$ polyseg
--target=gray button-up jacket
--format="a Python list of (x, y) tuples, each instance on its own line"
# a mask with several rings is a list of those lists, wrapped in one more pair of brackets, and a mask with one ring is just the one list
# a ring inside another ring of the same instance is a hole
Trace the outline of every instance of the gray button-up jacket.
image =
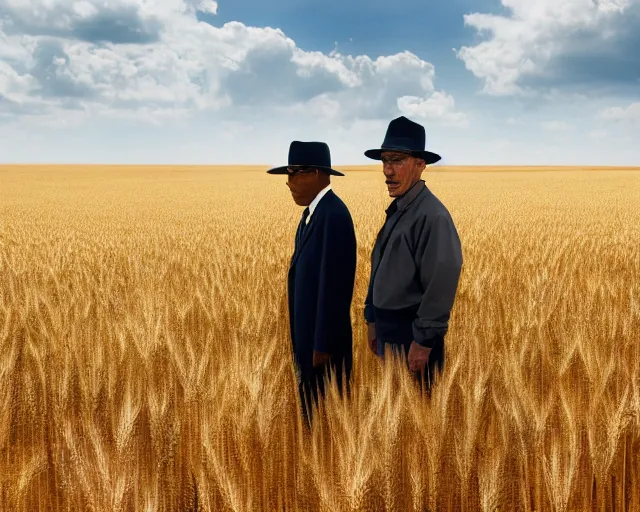
[(463, 260), (460, 240), (453, 221), (447, 209), (428, 188), (423, 180), (419, 180), (405, 195), (396, 199), (387, 211), (398, 209), (386, 219), (375, 243), (371, 258), (371, 272), (368, 295), (365, 301), (364, 317), (369, 322), (376, 322), (376, 310), (402, 310), (411, 312), (413, 336), (416, 342), (427, 347), (431, 347), (433, 341), (444, 336), (448, 329), (448, 324), (456, 293)]

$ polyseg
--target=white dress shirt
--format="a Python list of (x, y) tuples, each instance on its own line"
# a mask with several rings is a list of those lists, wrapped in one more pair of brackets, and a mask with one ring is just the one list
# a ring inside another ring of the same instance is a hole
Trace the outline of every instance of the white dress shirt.
[(306, 220), (306, 224), (308, 225), (310, 221), (312, 215), (319, 202), (326, 193), (331, 189), (331, 185), (329, 184), (323, 189), (319, 192), (309, 206), (309, 214)]

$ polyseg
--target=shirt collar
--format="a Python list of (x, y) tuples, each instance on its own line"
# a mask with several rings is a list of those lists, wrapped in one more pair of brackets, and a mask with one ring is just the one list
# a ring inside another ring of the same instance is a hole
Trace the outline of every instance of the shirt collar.
[(323, 189), (319, 192), (309, 206), (309, 215), (307, 219), (307, 223), (309, 222), (310, 218), (322, 197), (331, 189), (331, 185), (329, 184)]

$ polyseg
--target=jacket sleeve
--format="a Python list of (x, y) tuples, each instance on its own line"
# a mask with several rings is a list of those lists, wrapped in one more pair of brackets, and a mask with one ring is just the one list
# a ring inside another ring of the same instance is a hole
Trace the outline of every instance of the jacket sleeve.
[(326, 219), (323, 235), (321, 266), (319, 270), (319, 281), (316, 316), (314, 343), (314, 351), (330, 353), (334, 350), (335, 342), (345, 338), (346, 329), (351, 329), (350, 310), (353, 296), (356, 267), (356, 238), (353, 223), (349, 213), (330, 214)]
[(439, 213), (429, 224), (429, 229), (424, 230), (417, 244), (418, 250), (416, 256), (421, 283), (424, 291), (413, 327), (414, 338), (417, 343), (426, 347), (432, 347), (434, 339), (444, 336), (448, 329), (448, 324), (456, 293), (463, 261), (460, 240), (452, 219), (449, 214)]

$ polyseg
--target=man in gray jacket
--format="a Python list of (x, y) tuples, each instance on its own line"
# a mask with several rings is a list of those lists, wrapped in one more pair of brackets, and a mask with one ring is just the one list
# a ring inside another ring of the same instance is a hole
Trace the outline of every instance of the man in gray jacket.
[(386, 211), (387, 217), (375, 243), (371, 259), (371, 273), (364, 313), (368, 326), (370, 350), (383, 357), (387, 345), (398, 353), (404, 353), (409, 368), (430, 390), (435, 370), (442, 371), (444, 364), (444, 341), (463, 263), (460, 240), (452, 218), (447, 209), (427, 187), (421, 175), (426, 166), (440, 160), (440, 156), (425, 149), (425, 131), (422, 126), (402, 116), (390, 122), (381, 148), (365, 151), (367, 157), (382, 161), (389, 195), (395, 199)]

